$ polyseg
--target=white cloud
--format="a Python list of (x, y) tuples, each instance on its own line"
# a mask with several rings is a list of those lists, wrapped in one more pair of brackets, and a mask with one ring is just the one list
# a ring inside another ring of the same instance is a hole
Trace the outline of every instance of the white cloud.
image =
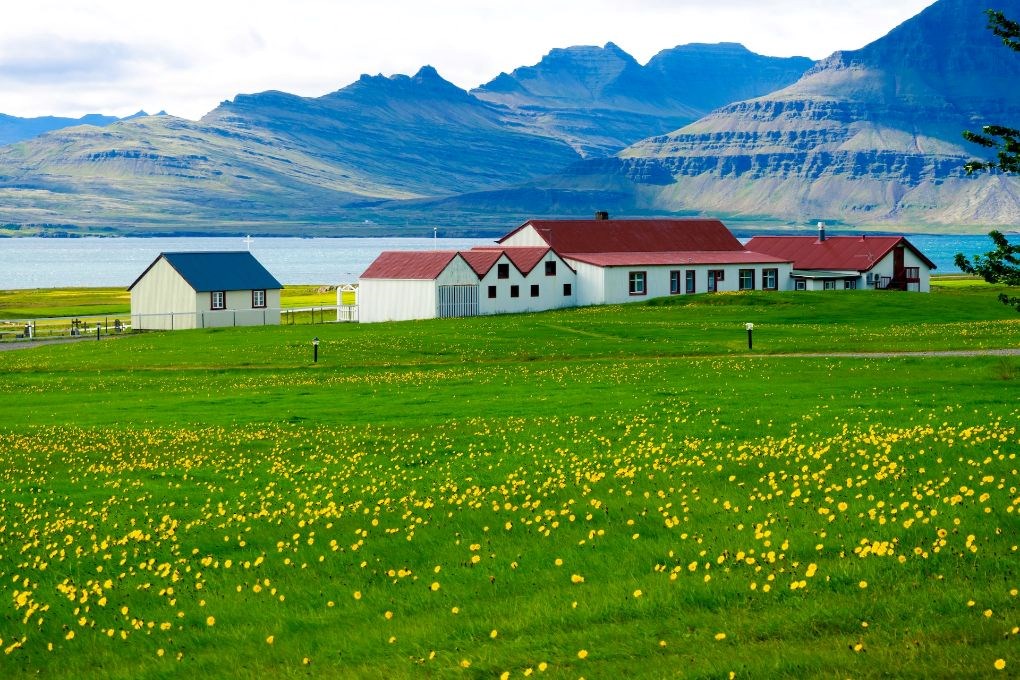
[(6, 8), (0, 31), (0, 112), (16, 115), (81, 115), (92, 111), (125, 115), (143, 107), (196, 118), (238, 93), (277, 89), (308, 96), (318, 96), (353, 82), (361, 73), (412, 73), (427, 62), (460, 87), (471, 88), (517, 66), (535, 64), (550, 48), (613, 42), (643, 62), (660, 50), (690, 42), (741, 42), (754, 51), (777, 56), (803, 55), (819, 59), (838, 49), (855, 49), (875, 39), (930, 4), (932, 0), (634, 0), (528, 0), (489, 2), (482, 0), (378, 0), (369, 3), (340, 0), (177, 0), (173, 4), (130, 0), (35, 0)]

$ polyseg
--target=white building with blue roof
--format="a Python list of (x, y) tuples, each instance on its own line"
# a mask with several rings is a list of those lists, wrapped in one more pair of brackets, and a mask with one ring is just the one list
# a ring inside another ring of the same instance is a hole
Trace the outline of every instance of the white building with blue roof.
[(230, 252), (189, 252), (161, 253), (128, 288), (131, 294), (131, 325), (135, 330), (169, 330), (231, 326), (276, 325), (280, 323), (280, 292), (283, 287), (249, 251)]

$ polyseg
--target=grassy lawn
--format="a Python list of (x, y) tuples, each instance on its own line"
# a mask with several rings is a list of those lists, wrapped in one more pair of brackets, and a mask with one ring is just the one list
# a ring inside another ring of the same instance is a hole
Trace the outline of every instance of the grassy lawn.
[[(940, 286), (930, 295), (870, 292), (721, 294), (527, 315), (368, 325), (345, 324), (154, 333), (0, 353), (0, 650), (0, 676), (64, 677), (502, 677), (744, 677), (1013, 676), (1020, 667), (1018, 605), (1020, 357), (793, 357), (798, 353), (1020, 348), (1020, 316), (996, 301), (992, 286)], [(745, 322), (755, 322), (755, 351), (747, 352)], [(312, 363), (311, 333), (321, 338), (319, 362)]]

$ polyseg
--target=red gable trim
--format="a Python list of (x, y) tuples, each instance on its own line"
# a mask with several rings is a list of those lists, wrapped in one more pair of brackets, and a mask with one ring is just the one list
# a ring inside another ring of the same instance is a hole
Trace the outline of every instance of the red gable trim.
[(623, 219), (619, 220), (532, 220), (500, 239), (499, 244), (530, 225), (555, 251), (562, 253), (674, 252), (705, 251), (743, 251), (744, 247), (729, 231), (721, 221), (709, 219)]
[(908, 248), (929, 267), (934, 269), (935, 265), (905, 238), (897, 236), (831, 236), (822, 241), (813, 236), (755, 236), (747, 244), (747, 249), (793, 260), (795, 270), (852, 270), (864, 273), (872, 268), (897, 246), (901, 244)]
[(384, 251), (379, 256), (362, 274), (360, 278), (367, 279), (404, 279), (427, 280), (437, 278), (442, 272), (458, 254), (456, 251)]

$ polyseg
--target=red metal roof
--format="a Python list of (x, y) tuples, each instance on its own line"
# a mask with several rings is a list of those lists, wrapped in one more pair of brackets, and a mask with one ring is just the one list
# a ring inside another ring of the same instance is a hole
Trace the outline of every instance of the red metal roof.
[(743, 251), (744, 248), (719, 219), (614, 219), (610, 220), (531, 220), (501, 239), (500, 244), (529, 225), (543, 238), (550, 247), (560, 253), (594, 253), (708, 251)]
[(502, 250), (493, 250), (473, 249), (470, 251), (463, 251), (459, 253), (480, 278), (485, 276), (485, 275), (502, 255)]
[(746, 245), (748, 250), (764, 253), (793, 261), (795, 269), (814, 270), (852, 270), (864, 272), (870, 269), (901, 242), (930, 267), (934, 269), (935, 265), (902, 236), (866, 236), (831, 236), (822, 241), (813, 236), (755, 236)]
[(378, 257), (362, 274), (360, 278), (371, 279), (418, 279), (425, 280), (437, 278), (440, 274), (458, 254), (456, 251), (384, 251)]
[(789, 259), (748, 251), (682, 251), (678, 252), (618, 253), (564, 253), (562, 257), (602, 267), (617, 266), (698, 265), (715, 264), (776, 264), (789, 262)]
[[(505, 254), (523, 275), (527, 275), (540, 262), (551, 249), (547, 247), (511, 247), (489, 246), (480, 246), (474, 248), (470, 251), (462, 253), (466, 260), (471, 253), (496, 253), (496, 260), (501, 254)], [(476, 269), (481, 277), (492, 267), (491, 262), (484, 272)]]

